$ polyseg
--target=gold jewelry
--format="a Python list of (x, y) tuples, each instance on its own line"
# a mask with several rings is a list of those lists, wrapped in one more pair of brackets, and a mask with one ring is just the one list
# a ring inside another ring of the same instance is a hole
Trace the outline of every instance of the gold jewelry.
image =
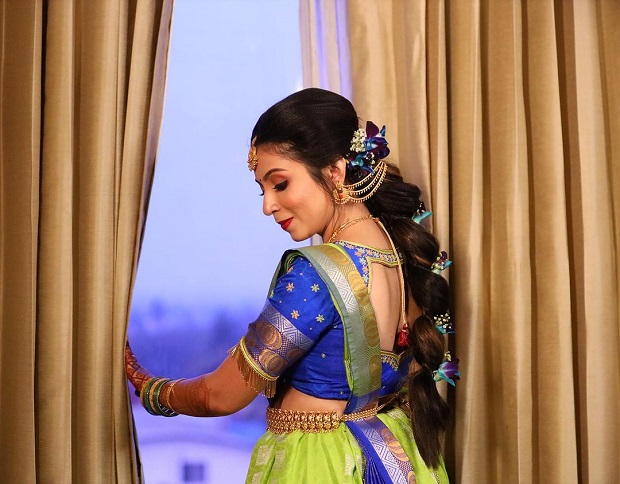
[(333, 191), (334, 200), (336, 204), (345, 204), (350, 201), (354, 203), (359, 203), (368, 200), (378, 189), (384, 180), (387, 173), (387, 164), (381, 160), (374, 166), (374, 172), (368, 174), (361, 180), (353, 184), (345, 185), (336, 181), (336, 186)]
[(251, 171), (255, 171), (257, 166), (258, 160), (257, 150), (255, 145), (256, 139), (256, 137), (254, 137), (251, 143), (251, 147), (248, 154), (248, 169)]
[(403, 321), (403, 330), (405, 325), (407, 325), (405, 302), (406, 295), (405, 292), (405, 288), (404, 275), (402, 267), (402, 263), (398, 254), (394, 243), (389, 233), (379, 219), (374, 220), (384, 233), (386, 236), (389, 242), (398, 262), (397, 268), (399, 276), (399, 281), (401, 288), (401, 317)]
[(267, 407), (267, 429), (275, 434), (284, 434), (299, 430), (305, 433), (321, 433), (333, 431), (344, 421), (350, 421), (366, 419), (375, 416), (379, 410), (376, 406), (365, 410), (339, 416), (337, 412), (321, 411), (299, 411), (273, 408)]
[(172, 406), (170, 400), (173, 389), (174, 386), (181, 381), (185, 380), (185, 378), (180, 378), (182, 379), (177, 379), (171, 382), (166, 391), (164, 395), (163, 402), (165, 407), (172, 411), (172, 412), (177, 413)]
[(333, 197), (336, 204), (345, 204), (348, 199), (349, 199), (349, 195), (348, 191), (340, 181), (336, 181), (335, 187), (333, 191)]
[(335, 230), (330, 237), (327, 243), (333, 242), (340, 233), (347, 228), (355, 224), (365, 220), (373, 218), (372, 214), (365, 216), (349, 220), (335, 229)]

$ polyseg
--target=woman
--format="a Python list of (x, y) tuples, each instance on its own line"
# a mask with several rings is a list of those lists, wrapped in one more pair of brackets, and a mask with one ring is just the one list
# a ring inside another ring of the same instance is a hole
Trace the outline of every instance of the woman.
[(269, 398), (266, 434), (259, 439), (252, 457), (247, 482), (448, 482), (441, 455), (441, 435), (447, 425), (449, 409), (436, 390), (436, 381), (443, 378), (453, 384), (459, 372), (445, 349), (444, 333), (451, 332), (447, 282), (438, 273), (450, 264), (444, 251), (440, 255), (437, 240), (418, 222), (427, 215), (415, 186), (404, 182), (397, 168), (382, 161), (389, 153), (383, 130), (368, 122), (366, 129), (358, 129), (358, 116), (348, 99), (321, 89), (305, 89), (286, 98), (265, 111), (254, 128), (248, 164), (263, 194), (263, 211), (297, 242), (318, 234), (328, 243), (285, 253), (274, 276), (265, 308), (216, 371), (190, 380), (156, 379), (140, 366), (127, 346), (127, 376), (136, 388), (147, 411), (156, 415), (222, 416), (241, 410), (261, 392)]

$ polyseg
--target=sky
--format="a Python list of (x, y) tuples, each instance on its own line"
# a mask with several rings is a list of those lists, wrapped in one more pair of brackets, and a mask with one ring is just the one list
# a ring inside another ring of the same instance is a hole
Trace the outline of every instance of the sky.
[(283, 251), (298, 245), (270, 218), (263, 215), (259, 188), (246, 165), (252, 127), (260, 114), (276, 101), (301, 88), (302, 79), (297, 0), (177, 0), (175, 5), (163, 124), (145, 234), (134, 292), (133, 305), (138, 306), (158, 300), (166, 303), (217, 307), (261, 309), (274, 271)]

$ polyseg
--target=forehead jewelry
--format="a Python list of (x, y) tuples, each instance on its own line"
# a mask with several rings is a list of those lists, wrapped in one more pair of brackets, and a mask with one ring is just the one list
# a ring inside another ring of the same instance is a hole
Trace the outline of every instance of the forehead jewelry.
[(248, 155), (248, 169), (251, 171), (255, 171), (257, 166), (258, 160), (257, 150), (255, 144), (256, 140), (256, 136), (252, 140), (250, 149)]

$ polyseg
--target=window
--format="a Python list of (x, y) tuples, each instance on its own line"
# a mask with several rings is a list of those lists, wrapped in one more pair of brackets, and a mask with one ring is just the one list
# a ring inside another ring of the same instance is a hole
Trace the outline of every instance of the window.
[[(191, 377), (214, 369), (262, 309), (272, 274), (283, 251), (297, 245), (269, 218), (262, 214), (260, 191), (246, 165), (251, 130), (258, 116), (274, 102), (301, 88), (301, 62), (297, 0), (176, 0), (163, 127), (145, 235), (132, 306), (129, 339), (142, 364), (158, 375)], [(253, 444), (264, 429), (265, 398), (259, 397), (252, 405), (235, 416), (213, 419), (201, 419), (181, 416), (171, 419), (153, 417), (137, 406), (134, 411), (146, 483), (217, 482), (243, 482)]]

